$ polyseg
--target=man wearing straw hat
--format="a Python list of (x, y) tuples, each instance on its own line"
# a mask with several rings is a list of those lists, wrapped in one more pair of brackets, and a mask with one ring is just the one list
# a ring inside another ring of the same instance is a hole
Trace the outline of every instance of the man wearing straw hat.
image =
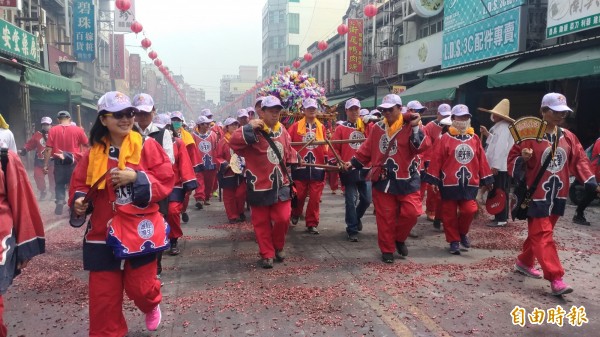
[[(486, 137), (486, 156), (494, 176), (494, 189), (490, 192), (493, 196), (499, 189), (507, 192), (510, 186), (507, 168), (507, 160), (508, 154), (514, 143), (514, 141), (509, 129), (510, 124), (515, 121), (509, 117), (510, 103), (508, 99), (502, 99), (494, 108), (490, 110), (482, 108), (478, 108), (478, 110), (490, 113), (491, 121), (496, 124), (488, 130), (484, 125), (480, 126), (480, 130), (482, 137)], [(495, 215), (494, 221), (486, 224), (491, 227), (501, 227), (506, 226), (508, 217), (508, 193), (506, 193), (506, 198), (505, 207), (501, 212)]]

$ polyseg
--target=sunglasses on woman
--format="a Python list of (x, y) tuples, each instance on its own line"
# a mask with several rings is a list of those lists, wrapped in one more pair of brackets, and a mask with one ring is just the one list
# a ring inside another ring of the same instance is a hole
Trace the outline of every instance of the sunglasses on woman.
[(393, 111), (393, 107), (391, 108), (384, 108), (378, 109), (383, 113), (391, 113)]
[(130, 119), (134, 117), (135, 117), (135, 111), (131, 110), (123, 110), (118, 112), (108, 113), (104, 114), (104, 116), (110, 116), (118, 120), (125, 118)]

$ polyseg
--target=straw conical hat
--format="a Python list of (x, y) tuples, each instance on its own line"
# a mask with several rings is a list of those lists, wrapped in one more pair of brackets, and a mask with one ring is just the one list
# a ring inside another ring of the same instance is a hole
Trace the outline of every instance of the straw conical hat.
[(509, 115), (510, 107), (510, 103), (508, 99), (502, 99), (494, 108), (490, 110), (482, 108), (478, 108), (478, 110), (491, 113), (497, 116), (502, 118), (511, 123), (515, 122), (514, 121)]

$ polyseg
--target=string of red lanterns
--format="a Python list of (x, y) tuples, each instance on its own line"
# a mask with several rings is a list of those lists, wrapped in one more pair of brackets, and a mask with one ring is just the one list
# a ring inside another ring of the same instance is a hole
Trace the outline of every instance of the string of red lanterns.
[[(153, 61), (154, 65), (158, 67), (159, 70), (163, 75), (166, 81), (172, 85), (183, 102), (190, 111), (194, 111), (188, 102), (182, 90), (172, 76), (168, 68), (169, 67), (164, 66), (162, 60), (158, 59), (158, 53), (154, 50), (150, 50), (148, 53), (148, 57)], [(115, 5), (119, 10), (123, 11), (127, 11), (131, 6), (130, 0), (116, 0)], [(129, 29), (136, 34), (143, 32), (143, 25), (134, 18), (134, 21)], [(141, 46), (146, 50), (151, 47), (152, 43), (151, 40), (145, 37), (145, 33), (143, 33), (144, 37), (141, 42)]]

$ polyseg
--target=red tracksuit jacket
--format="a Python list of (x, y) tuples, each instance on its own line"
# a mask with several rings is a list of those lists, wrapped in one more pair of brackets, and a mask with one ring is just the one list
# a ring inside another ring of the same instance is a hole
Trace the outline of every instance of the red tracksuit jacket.
[[(333, 140), (365, 139), (367, 134), (367, 127), (366, 125), (364, 133), (356, 129), (356, 124), (345, 121), (344, 122), (336, 126), (332, 139)], [(357, 169), (352, 169), (347, 172), (340, 172), (340, 178), (343, 184), (360, 181), (364, 181), (369, 171), (370, 163), (364, 163), (365, 168)], [(345, 144), (333, 144), (333, 147), (340, 156), (343, 161), (348, 162), (352, 159), (362, 143), (349, 143)], [(333, 163), (337, 162), (334, 155), (330, 148), (328, 158)]]
[(192, 163), (185, 145), (182, 140), (178, 138), (173, 138), (173, 148), (175, 163), (172, 165), (174, 174), (174, 187), (168, 198), (169, 202), (173, 201), (176, 202), (183, 202), (186, 192), (196, 189), (198, 185)]
[(229, 141), (224, 136), (219, 142), (217, 147), (216, 156), (219, 167), (219, 172), (218, 176), (219, 182), (219, 186), (223, 188), (234, 188), (240, 185), (243, 180), (243, 174), (235, 174), (231, 169), (229, 165), (233, 151), (230, 146)]
[(38, 131), (23, 145), (24, 149), (29, 152), (35, 150), (35, 158), (34, 165), (39, 166), (43, 166), (44, 155), (43, 153), (46, 147), (47, 133), (45, 136), (42, 132)]
[(197, 147), (200, 153), (201, 159), (201, 163), (199, 167), (199, 171), (206, 171), (215, 170), (217, 167), (216, 155), (215, 155), (218, 143), (218, 134), (210, 129), (206, 134), (200, 134), (194, 131), (193, 136)]
[[(326, 146), (322, 145), (310, 145), (301, 150), (299, 154), (305, 163), (319, 164), (325, 164)], [(325, 177), (325, 171), (323, 168), (309, 167), (297, 167), (292, 170), (292, 178), (295, 180), (303, 180), (324, 181)], [(306, 125), (306, 131), (304, 135), (298, 134), (298, 122), (296, 122), (288, 129), (292, 142), (307, 142), (316, 137), (316, 124)], [(322, 125), (322, 133), (325, 138), (326, 135), (326, 128)], [(297, 150), (303, 146), (295, 146), (294, 149)]]
[(441, 197), (446, 200), (474, 200), (480, 186), (493, 184), (493, 176), (485, 155), (485, 152), (478, 136), (474, 134), (456, 135), (454, 136), (449, 133), (445, 133), (436, 143), (431, 154), (431, 161), (424, 180), (429, 183), (440, 187)]
[[(596, 189), (597, 183), (593, 173), (590, 169), (590, 162), (576, 136), (568, 130), (562, 128), (562, 134), (559, 141), (555, 156), (544, 173), (532, 197), (528, 212), (528, 217), (547, 217), (551, 215), (563, 216), (569, 189), (569, 176), (575, 176), (579, 181), (584, 182), (586, 189)], [(551, 143), (557, 135), (546, 134), (544, 139), (539, 143), (535, 140), (526, 140), (518, 144), (514, 144), (508, 156), (508, 173), (517, 180), (525, 179), (527, 186), (531, 186), (545, 159), (551, 152)], [(533, 155), (526, 163), (522, 160), (521, 153), (522, 148), (533, 148)]]
[[(289, 188), (290, 184), (288, 177), (283, 174), (279, 164), (279, 160), (267, 142), (261, 134), (253, 130), (250, 124), (236, 130), (232, 135), (230, 141), (230, 145), (234, 152), (245, 158), (246, 166), (247, 199), (249, 204), (253, 206), (265, 206), (272, 205), (280, 201), (289, 200), (290, 196)], [(297, 163), (297, 153), (292, 149), (290, 136), (283, 126), (277, 132), (271, 133), (271, 137), (278, 148), (286, 165)]]
[(382, 166), (381, 179), (378, 177), (373, 177), (373, 188), (386, 193), (397, 195), (406, 195), (420, 190), (419, 160), (417, 154), (426, 149), (429, 145), (428, 139), (425, 136), (422, 127), (418, 126), (414, 129), (407, 123), (403, 125), (395, 139), (390, 150), (387, 158), (384, 157), (391, 138), (386, 133), (384, 122), (378, 122), (372, 126), (370, 133), (365, 142), (360, 147), (352, 160), (353, 167), (362, 167), (370, 163), (373, 166)]
[[(146, 138), (143, 144), (140, 163), (136, 165), (127, 163), (127, 167), (137, 171), (137, 178), (135, 182), (121, 188), (117, 191), (112, 188), (111, 180), (107, 179), (106, 188), (99, 190), (95, 198), (92, 202), (93, 206), (84, 238), (83, 249), (84, 270), (96, 271), (117, 270), (121, 265), (121, 260), (115, 259), (112, 248), (106, 245), (107, 229), (107, 223), (113, 216), (113, 204), (117, 202), (134, 213), (136, 209), (144, 209), (145, 213), (152, 211), (158, 212), (159, 207), (157, 202), (166, 198), (173, 189), (174, 181), (173, 167), (167, 155), (158, 143), (153, 138)], [(91, 187), (86, 182), (90, 151), (87, 150), (73, 172), (70, 184), (69, 199), (69, 206), (73, 207), (74, 200), (87, 194)], [(110, 148), (107, 169), (117, 168), (119, 150), (115, 148)], [(134, 267), (152, 262), (155, 258), (154, 253), (150, 255), (129, 259)]]
[(28, 175), (18, 155), (8, 150), (7, 174), (0, 170), (0, 239), (2, 243), (0, 247), (0, 294), (4, 294), (12, 282), (14, 277), (19, 273), (16, 269), (16, 264), (29, 260), (35, 256), (45, 252), (45, 241), (43, 224), (35, 195), (28, 181)]

